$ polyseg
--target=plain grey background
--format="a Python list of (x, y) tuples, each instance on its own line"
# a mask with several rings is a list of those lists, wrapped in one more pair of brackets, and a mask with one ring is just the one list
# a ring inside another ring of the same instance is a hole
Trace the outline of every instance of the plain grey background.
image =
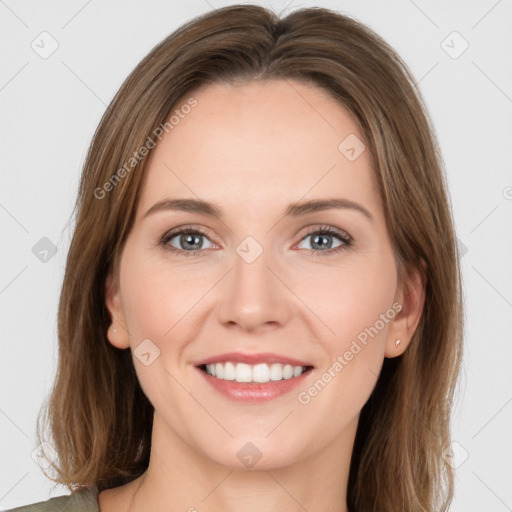
[[(130, 71), (158, 43), (191, 17), (215, 8), (236, 3), (217, 0), (101, 2), (97, 0), (47, 2), (0, 0), (0, 144), (2, 157), (0, 176), (0, 321), (1, 328), (0, 389), (0, 510), (69, 493), (62, 485), (50, 492), (53, 483), (46, 479), (37, 464), (35, 430), (36, 415), (52, 384), (57, 362), (57, 304), (72, 227), (69, 222), (86, 150), (104, 110)], [(420, 0), (299, 2), (285, 1), (254, 2), (284, 13), (306, 6), (325, 6), (350, 15), (371, 27), (395, 48), (413, 71), (431, 114), (444, 157), (460, 247), (466, 302), (465, 356), (453, 419), (453, 463), (456, 468), (456, 492), (452, 512), (512, 511), (512, 378), (511, 374), (512, 262), (512, 6), (511, 0), (453, 1), (449, 2)]]

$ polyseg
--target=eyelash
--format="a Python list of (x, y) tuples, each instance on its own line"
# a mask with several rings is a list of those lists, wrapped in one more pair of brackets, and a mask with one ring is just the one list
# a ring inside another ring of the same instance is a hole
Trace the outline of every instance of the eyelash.
[[(327, 255), (331, 255), (351, 248), (353, 242), (353, 238), (345, 232), (336, 228), (329, 226), (320, 226), (309, 231), (301, 238), (300, 242), (309, 236), (316, 234), (326, 234), (335, 236), (341, 240), (343, 244), (336, 248), (323, 251), (311, 249), (307, 249), (312, 255), (317, 256), (322, 254)], [(198, 234), (208, 238), (208, 234), (201, 229), (190, 226), (183, 227), (185, 228), (165, 233), (160, 240), (159, 245), (170, 251), (182, 256), (195, 256), (204, 251), (203, 249), (192, 251), (185, 251), (168, 245), (168, 242), (178, 235), (187, 234)]]

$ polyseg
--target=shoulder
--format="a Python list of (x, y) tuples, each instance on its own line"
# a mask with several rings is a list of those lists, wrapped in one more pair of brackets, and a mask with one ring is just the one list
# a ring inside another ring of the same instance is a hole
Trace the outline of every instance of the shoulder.
[(76, 491), (69, 495), (52, 498), (46, 501), (39, 502), (28, 505), (10, 509), (4, 512), (99, 512), (98, 499), (98, 492), (96, 487)]

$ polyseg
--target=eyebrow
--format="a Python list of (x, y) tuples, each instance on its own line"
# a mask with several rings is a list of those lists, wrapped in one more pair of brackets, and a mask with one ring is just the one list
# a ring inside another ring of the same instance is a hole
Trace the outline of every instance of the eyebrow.
[[(332, 209), (350, 209), (360, 212), (372, 222), (374, 221), (372, 214), (365, 208), (361, 205), (351, 200), (340, 198), (330, 198), (326, 199), (318, 199), (293, 203), (288, 206), (283, 213), (283, 216), (297, 217), (320, 211)], [(156, 203), (145, 212), (143, 219), (157, 212), (171, 210), (197, 213), (222, 219), (223, 215), (221, 209), (218, 205), (198, 199), (188, 199), (166, 198)]]

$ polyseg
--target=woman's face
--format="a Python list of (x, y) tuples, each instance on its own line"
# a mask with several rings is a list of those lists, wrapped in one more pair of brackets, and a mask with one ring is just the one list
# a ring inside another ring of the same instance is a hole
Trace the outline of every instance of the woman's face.
[[(198, 455), (223, 465), (268, 468), (288, 465), (332, 447), (352, 444), (360, 411), (372, 392), (385, 357), (400, 355), (408, 340), (400, 310), (402, 299), (391, 244), (370, 161), (358, 124), (347, 110), (322, 90), (293, 80), (239, 85), (214, 84), (192, 94), (198, 105), (186, 110), (150, 154), (134, 224), (122, 253), (118, 284), (108, 280), (107, 304), (115, 323), (109, 331), (110, 343), (120, 348), (130, 347), (140, 384), (155, 409), (155, 423), (171, 444), (184, 443)], [(207, 375), (198, 365), (212, 359), (221, 363), (213, 367), (227, 377)], [(313, 201), (337, 200), (339, 208), (298, 208)], [(181, 200), (183, 208), (157, 208), (148, 213), (156, 203)], [(288, 364), (310, 368), (304, 373), (289, 379)], [(200, 201), (216, 206), (218, 217), (197, 206)], [(183, 229), (197, 230), (201, 233), (179, 234)], [(402, 344), (395, 349), (395, 339), (402, 337)]]

